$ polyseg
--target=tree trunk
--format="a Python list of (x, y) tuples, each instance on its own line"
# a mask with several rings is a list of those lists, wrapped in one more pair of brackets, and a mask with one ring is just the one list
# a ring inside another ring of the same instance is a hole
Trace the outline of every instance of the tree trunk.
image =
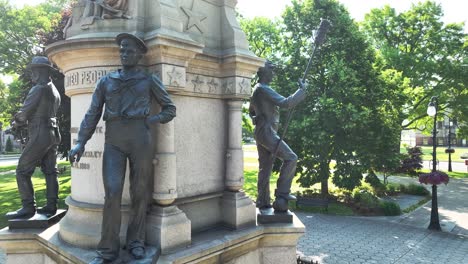
[(328, 188), (328, 179), (323, 179), (321, 183), (321, 195), (324, 197), (328, 197), (329, 193)]
[(324, 197), (328, 197), (329, 195), (328, 181), (330, 173), (330, 166), (329, 162), (322, 162), (320, 165), (320, 170), (323, 176), (321, 182), (321, 195)]
[(433, 230), (440, 231), (441, 229), (440, 223), (439, 220), (438, 208), (437, 197), (437, 185), (432, 185), (432, 202), (431, 215), (430, 224), (428, 227), (429, 230)]

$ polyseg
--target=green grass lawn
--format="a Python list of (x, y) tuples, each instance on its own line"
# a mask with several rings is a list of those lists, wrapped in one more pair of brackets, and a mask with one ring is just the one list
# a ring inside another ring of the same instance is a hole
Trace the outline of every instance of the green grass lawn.
[[(468, 173), (464, 172), (449, 172), (445, 170), (442, 171), (446, 173), (447, 173), (450, 179), (451, 178), (455, 178), (459, 179), (468, 178)], [(421, 172), (424, 173), (428, 173), (431, 171), (428, 169), (422, 169)]]
[[(8, 212), (17, 210), (21, 207), (21, 203), (17, 187), (15, 172), (16, 165), (12, 166), (6, 166), (0, 167), (0, 190), (0, 228), (7, 226), (7, 220), (4, 215)], [(64, 201), (66, 197), (70, 194), (71, 178), (70, 166), (62, 162), (59, 167), (67, 166), (67, 170), (62, 174), (59, 175), (59, 208), (66, 208)], [(33, 175), (32, 180), (36, 196), (36, 202), (39, 207), (44, 206), (46, 202), (45, 194), (46, 190), (45, 180), (43, 175), (39, 168), (36, 168), (35, 172)]]
[[(456, 152), (451, 154), (451, 158), (453, 162), (464, 162), (464, 159), (460, 159), (460, 155), (464, 153), (468, 153), (468, 148), (466, 147), (454, 147), (455, 151)], [(436, 154), (437, 160), (442, 161), (448, 161), (448, 155), (449, 154), (445, 153), (446, 146), (438, 146), (436, 150)], [(432, 153), (433, 148), (430, 146), (421, 146), (421, 147), (423, 154), (422, 159), (426, 161), (431, 160), (432, 160)], [(400, 150), (401, 153), (406, 153), (406, 149), (403, 147), (401, 147)]]

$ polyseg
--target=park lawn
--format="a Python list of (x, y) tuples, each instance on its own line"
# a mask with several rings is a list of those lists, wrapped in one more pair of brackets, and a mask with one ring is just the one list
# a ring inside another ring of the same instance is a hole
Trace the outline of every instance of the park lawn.
[[(455, 153), (451, 153), (451, 158), (453, 162), (464, 162), (464, 160), (459, 157), (464, 153), (468, 153), (468, 148), (466, 147), (453, 147), (451, 148), (455, 149)], [(445, 153), (446, 146), (438, 146), (436, 150), (437, 161), (438, 160), (447, 162), (448, 160), (448, 153)], [(422, 159), (426, 161), (431, 160), (432, 160), (432, 152), (433, 148), (430, 146), (421, 146), (421, 147), (423, 154)], [(400, 150), (401, 153), (406, 153), (406, 149), (403, 147), (401, 147)]]
[[(446, 173), (447, 173), (450, 179), (451, 178), (455, 178), (459, 179), (468, 178), (468, 172), (449, 172), (445, 170), (442, 171)], [(424, 173), (428, 173), (431, 171), (428, 169), (422, 169), (421, 172)]]
[[(256, 200), (257, 194), (257, 183), (258, 171), (258, 167), (254, 168), (246, 168), (244, 171), (244, 178), (245, 182), (244, 183), (243, 190), (254, 200)], [(278, 173), (273, 173), (270, 179), (270, 192), (273, 199), (274, 197), (274, 191), (276, 188), (276, 182), (278, 178)], [(305, 190), (305, 188), (300, 187), (298, 183), (296, 181), (298, 177), (297, 175), (293, 180), (291, 188), (291, 193), (296, 193), (294, 192), (302, 191), (301, 192)]]
[[(0, 172), (6, 173), (0, 176), (0, 229), (8, 225), (5, 216), (6, 212), (14, 211), (21, 208), (21, 202), (17, 188), (15, 172), (16, 165), (12, 166), (8, 166), (0, 167)], [(59, 208), (63, 209), (67, 208), (64, 201), (66, 197), (70, 194), (71, 180), (70, 166), (60, 163), (59, 167), (67, 166), (66, 170), (63, 174), (59, 174)], [(36, 202), (38, 207), (44, 206), (46, 202), (46, 189), (45, 180), (43, 175), (39, 168), (36, 168), (35, 172), (32, 177), (32, 180), (36, 196)]]

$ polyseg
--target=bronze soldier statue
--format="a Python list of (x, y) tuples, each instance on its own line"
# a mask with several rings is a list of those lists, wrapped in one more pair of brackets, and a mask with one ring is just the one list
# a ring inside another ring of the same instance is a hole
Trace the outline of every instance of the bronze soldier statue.
[(58, 146), (61, 140), (59, 129), (57, 123), (56, 116), (61, 100), (60, 95), (50, 78), (53, 69), (47, 57), (38, 56), (33, 58), (31, 64), (27, 65), (31, 71), (32, 82), (35, 84), (29, 92), (19, 112), (15, 114), (14, 119), (13, 126), (18, 126), (27, 125), (29, 141), (26, 144), (17, 166), (16, 173), (17, 184), (22, 203), (22, 208), (16, 211), (7, 213), (6, 216), (9, 219), (22, 218), (29, 218), (35, 215), (36, 210), (35, 196), (31, 178), (36, 166), (40, 165), (41, 169), (45, 176), (46, 184), (46, 192), (47, 204), (43, 207), (37, 209), (38, 214), (53, 215), (57, 212), (58, 190), (57, 168), (56, 163)]
[(254, 135), (256, 141), (259, 159), (259, 170), (257, 187), (258, 191), (256, 206), (260, 209), (264, 209), (271, 208), (269, 183), (272, 169), (275, 158), (277, 157), (283, 161), (275, 193), (275, 201), (272, 207), (277, 211), (283, 212), (288, 210), (288, 201), (297, 199), (290, 192), (292, 181), (296, 170), (297, 156), (283, 140), (281, 140), (277, 133), (279, 121), (279, 108), (291, 109), (305, 99), (305, 84), (299, 81), (300, 88), (292, 95), (286, 98), (282, 96), (272, 89), (269, 85), (273, 78), (273, 71), (275, 66), (271, 61), (266, 61), (265, 65), (258, 70), (257, 74), (259, 78), (259, 82), (255, 87), (251, 98), (249, 111), (250, 115), (254, 121), (255, 128)]
[[(116, 36), (116, 41), (120, 48), (120, 57), (123, 68), (105, 76), (98, 81), (92, 99), (91, 104), (81, 124), (78, 136), (77, 145), (70, 151), (70, 162), (79, 161), (84, 151), (85, 144), (93, 135), (104, 108), (103, 119), (106, 123), (105, 143), (103, 158), (103, 178), (105, 194), (101, 236), (97, 251), (98, 255), (91, 263), (110, 263), (118, 258), (120, 247), (119, 233), (121, 222), (121, 201), (127, 162), (129, 159), (130, 169), (130, 190), (131, 204), (130, 217), (126, 239), (126, 247), (135, 259), (141, 259), (145, 257), (145, 223), (152, 173), (153, 145), (149, 128), (157, 123), (166, 123), (172, 120), (176, 115), (176, 108), (165, 89), (161, 81), (155, 76), (144, 72), (137, 67), (138, 63), (147, 51), (147, 47), (143, 41), (134, 35), (123, 33)], [(150, 108), (154, 101), (162, 107), (161, 113), (150, 116)]]

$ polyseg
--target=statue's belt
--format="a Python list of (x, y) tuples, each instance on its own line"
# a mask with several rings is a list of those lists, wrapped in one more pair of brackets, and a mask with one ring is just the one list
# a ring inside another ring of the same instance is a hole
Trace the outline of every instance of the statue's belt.
[(127, 117), (121, 116), (114, 116), (116, 117), (111, 117), (106, 119), (105, 121), (108, 122), (115, 121), (119, 121), (136, 120), (144, 120), (148, 117), (144, 116), (131, 117), (125, 116)]

